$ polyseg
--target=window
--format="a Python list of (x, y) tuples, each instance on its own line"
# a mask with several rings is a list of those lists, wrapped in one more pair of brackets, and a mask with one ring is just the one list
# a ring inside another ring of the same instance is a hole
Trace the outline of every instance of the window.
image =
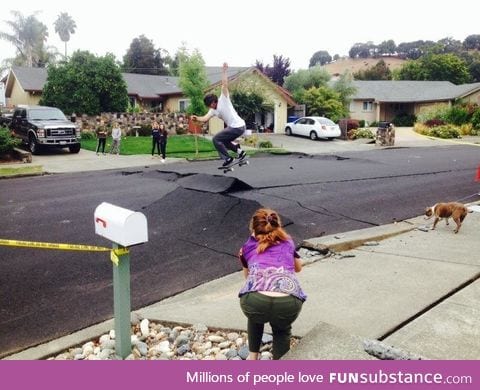
[(373, 102), (371, 101), (364, 101), (363, 104), (363, 111), (373, 111)]
[(188, 107), (190, 102), (189, 99), (183, 99), (179, 100), (179, 112), (186, 112), (187, 107)]

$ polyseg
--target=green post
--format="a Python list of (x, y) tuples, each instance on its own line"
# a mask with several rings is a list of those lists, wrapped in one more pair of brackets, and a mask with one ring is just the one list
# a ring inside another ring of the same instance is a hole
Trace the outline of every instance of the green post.
[[(130, 315), (131, 308), (130, 295), (130, 257), (128, 251), (124, 254), (118, 255), (118, 265), (113, 264), (114, 309), (115, 341), (116, 354), (123, 359), (124, 359), (131, 354), (131, 338)], [(123, 247), (113, 242), (113, 249), (123, 249)]]

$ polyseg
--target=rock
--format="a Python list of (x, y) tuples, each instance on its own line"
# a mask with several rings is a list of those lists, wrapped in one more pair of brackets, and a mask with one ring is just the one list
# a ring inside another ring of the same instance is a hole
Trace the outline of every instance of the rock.
[(225, 340), (224, 337), (217, 335), (212, 335), (208, 337), (208, 340), (213, 342), (214, 343), (219, 343)]
[(238, 351), (238, 356), (242, 358), (244, 360), (246, 360), (249, 354), (249, 350), (247, 346), (245, 345), (243, 345)]
[(140, 323), (140, 328), (142, 336), (146, 337), (148, 336), (150, 332), (149, 327), (149, 320), (147, 319), (143, 319)]

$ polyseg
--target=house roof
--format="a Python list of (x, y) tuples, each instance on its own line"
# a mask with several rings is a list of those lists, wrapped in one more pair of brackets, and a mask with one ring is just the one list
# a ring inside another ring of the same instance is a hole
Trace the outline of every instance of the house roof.
[[(135, 96), (146, 99), (153, 99), (168, 95), (181, 95), (182, 91), (179, 85), (179, 77), (138, 74), (134, 73), (121, 73), (127, 85), (127, 93), (131, 96)], [(7, 85), (6, 96), (10, 97), (14, 79), (15, 77), (22, 87), (25, 91), (42, 91), (47, 79), (47, 70), (43, 68), (12, 67), (7, 79)], [(286, 99), (289, 105), (295, 105), (290, 93), (283, 88), (278, 86), (254, 67), (228, 67), (227, 76), (232, 80), (236, 79), (242, 74), (246, 72), (256, 72), (275, 87), (280, 94)], [(208, 82), (213, 86), (221, 82), (222, 74), (222, 67), (209, 67), (205, 67)]]
[(352, 98), (356, 100), (375, 100), (381, 102), (422, 102), (451, 100), (461, 98), (480, 89), (480, 83), (456, 85), (448, 81), (364, 81), (356, 80), (352, 83), (357, 90)]
[[(131, 73), (122, 73), (123, 76), (127, 84), (127, 90), (129, 95), (136, 95), (143, 98), (157, 98), (162, 95), (182, 94), (182, 91), (179, 85), (179, 77), (167, 76), (148, 75)], [(207, 78), (210, 84), (214, 84), (220, 81), (222, 76), (222, 67), (205, 67)], [(229, 67), (227, 75), (231, 77), (249, 68), (243, 67)]]
[(161, 95), (180, 94), (181, 90), (179, 86), (179, 77), (163, 76), (128, 73), (121, 73), (127, 85), (127, 93), (130, 95), (135, 95), (142, 98), (157, 98)]
[(18, 81), (23, 89), (28, 92), (41, 92), (46, 81), (47, 77), (47, 70), (44, 68), (18, 67), (12, 67), (7, 77), (6, 86), (6, 96), (11, 96), (11, 90), (13, 87), (14, 78)]

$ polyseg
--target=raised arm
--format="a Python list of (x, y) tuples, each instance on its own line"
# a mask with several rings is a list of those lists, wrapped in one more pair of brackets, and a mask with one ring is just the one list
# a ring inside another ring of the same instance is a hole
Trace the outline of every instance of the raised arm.
[(226, 63), (223, 64), (222, 77), (222, 93), (227, 97), (229, 96), (228, 85), (228, 75), (227, 77), (228, 64)]

